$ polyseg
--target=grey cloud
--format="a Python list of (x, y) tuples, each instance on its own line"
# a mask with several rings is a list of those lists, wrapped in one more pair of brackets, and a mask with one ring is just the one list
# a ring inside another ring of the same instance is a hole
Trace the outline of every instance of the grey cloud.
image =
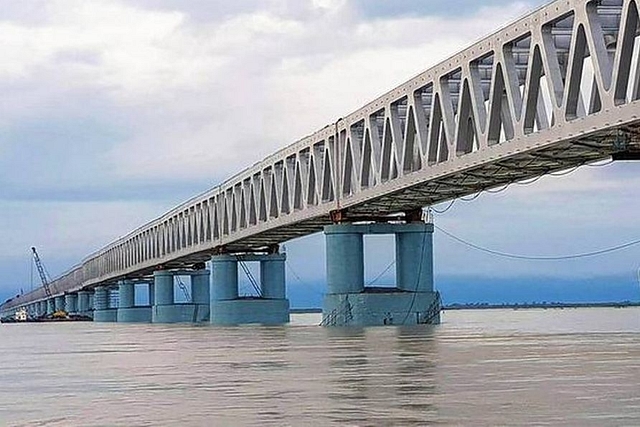
[[(474, 0), (439, 0), (435, 1), (423, 0), (354, 0), (355, 7), (365, 18), (372, 19), (384, 19), (392, 17), (417, 16), (434, 16), (458, 17), (472, 15), (482, 8), (487, 7), (513, 4), (513, 0), (486, 0), (481, 2)], [(544, 0), (530, 0), (525, 3), (536, 6), (549, 2)]]
[(97, 52), (89, 50), (69, 49), (58, 52), (53, 60), (55, 63), (64, 65), (69, 63), (76, 64), (81, 64), (95, 66), (99, 65), (101, 61), (99, 54)]
[(0, 181), (4, 186), (40, 188), (72, 186), (81, 183), (88, 183), (104, 179), (108, 173), (102, 160), (104, 149), (122, 137), (117, 130), (105, 123), (101, 123), (90, 117), (80, 117), (54, 120), (44, 117), (37, 120), (32, 120), (1, 127), (0, 144), (4, 147), (0, 162)]
[(38, 26), (48, 21), (49, 17), (49, 6), (52, 2), (48, 0), (23, 0), (19, 1), (7, 0), (0, 0), (0, 22), (11, 22), (29, 26)]
[(268, 11), (278, 16), (296, 20), (304, 20), (310, 16), (325, 13), (321, 9), (313, 7), (313, 0), (245, 0), (239, 1), (217, 0), (187, 0), (183, 1), (167, 0), (133, 0), (127, 3), (132, 4), (147, 10), (178, 11), (185, 14), (191, 23), (200, 24), (207, 24), (219, 22), (244, 14), (249, 14)]
[[(205, 22), (222, 20), (241, 13), (249, 13), (265, 8), (265, 0), (247, 0), (239, 1), (217, 0), (189, 0), (185, 1), (167, 0), (133, 0), (127, 3), (148, 10), (177, 11), (187, 14), (190, 19), (196, 22)], [(272, 2), (266, 2), (267, 5)]]

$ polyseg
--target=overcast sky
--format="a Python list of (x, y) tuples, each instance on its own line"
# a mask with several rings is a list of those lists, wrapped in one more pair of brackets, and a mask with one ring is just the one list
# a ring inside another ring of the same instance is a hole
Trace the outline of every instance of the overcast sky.
[[(52, 275), (58, 275), (91, 252), (274, 151), (336, 120), (543, 2), (539, 1), (409, 0), (251, 0), (230, 2), (226, 0), (89, 0), (0, 0), (0, 279), (0, 298), (30, 287), (30, 246), (37, 246)], [(605, 167), (581, 169), (566, 177), (547, 177), (529, 186), (515, 186), (502, 193), (483, 195), (471, 202), (459, 202), (436, 220), (439, 225), (461, 237), (493, 249), (530, 255), (557, 255), (594, 250), (640, 238), (637, 217), (640, 205), (638, 164), (616, 164)], [(634, 248), (601, 258), (563, 263), (509, 262), (469, 250), (441, 235), (436, 235), (436, 269), (438, 274), (493, 278), (533, 276), (577, 277), (623, 275), (633, 285), (640, 262), (640, 249)], [(324, 277), (323, 240), (318, 235), (288, 244), (290, 264), (305, 281)], [(368, 276), (374, 275), (392, 256), (384, 240), (370, 241)], [(303, 258), (310, 250), (321, 254), (309, 261)]]

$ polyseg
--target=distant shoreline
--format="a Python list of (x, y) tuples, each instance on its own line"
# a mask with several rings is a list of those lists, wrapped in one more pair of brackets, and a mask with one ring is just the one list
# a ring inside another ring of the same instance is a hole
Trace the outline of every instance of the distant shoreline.
[[(530, 303), (500, 304), (477, 303), (465, 304), (454, 303), (442, 306), (442, 310), (473, 310), (496, 309), (534, 309), (538, 308), (549, 309), (580, 308), (615, 308), (640, 307), (640, 302), (635, 302), (626, 301), (622, 302), (585, 303), (562, 303), (558, 302), (546, 303)], [(289, 313), (296, 314), (305, 314), (322, 313), (322, 308), (291, 308)]]
[(539, 308), (552, 309), (575, 308), (615, 308), (640, 307), (640, 302), (635, 302), (625, 301), (623, 302), (584, 303), (563, 303), (559, 302), (543, 303), (530, 303), (500, 304), (477, 303), (469, 304), (450, 304), (442, 307), (443, 310), (482, 309), (526, 309)]

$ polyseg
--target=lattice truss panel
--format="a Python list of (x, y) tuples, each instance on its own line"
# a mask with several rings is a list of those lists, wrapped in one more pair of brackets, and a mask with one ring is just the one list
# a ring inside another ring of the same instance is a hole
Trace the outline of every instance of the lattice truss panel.
[(354, 215), (376, 215), (409, 210), (507, 183), (608, 157), (614, 152), (638, 149), (637, 129), (640, 93), (640, 21), (636, 0), (573, 1), (552, 2), (423, 73), (357, 111), (273, 155), (208, 192), (189, 201), (94, 254), (57, 281), (55, 289), (64, 289), (103, 282), (127, 275), (146, 274), (159, 266), (170, 267), (206, 260), (213, 252), (256, 249), (320, 230), (329, 220), (330, 211), (342, 210)]

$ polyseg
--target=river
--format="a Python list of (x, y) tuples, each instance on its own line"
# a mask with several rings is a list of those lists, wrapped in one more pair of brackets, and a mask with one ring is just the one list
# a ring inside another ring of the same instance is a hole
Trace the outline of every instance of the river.
[(292, 324), (282, 327), (213, 327), (209, 326), (87, 323), (45, 324), (5, 324), (0, 327), (0, 425), (13, 426), (396, 426), (452, 425), (487, 426), (503, 425), (640, 426), (640, 308), (582, 308), (578, 309), (464, 310), (443, 312), (443, 325), (428, 327), (318, 328), (319, 314), (294, 314)]

